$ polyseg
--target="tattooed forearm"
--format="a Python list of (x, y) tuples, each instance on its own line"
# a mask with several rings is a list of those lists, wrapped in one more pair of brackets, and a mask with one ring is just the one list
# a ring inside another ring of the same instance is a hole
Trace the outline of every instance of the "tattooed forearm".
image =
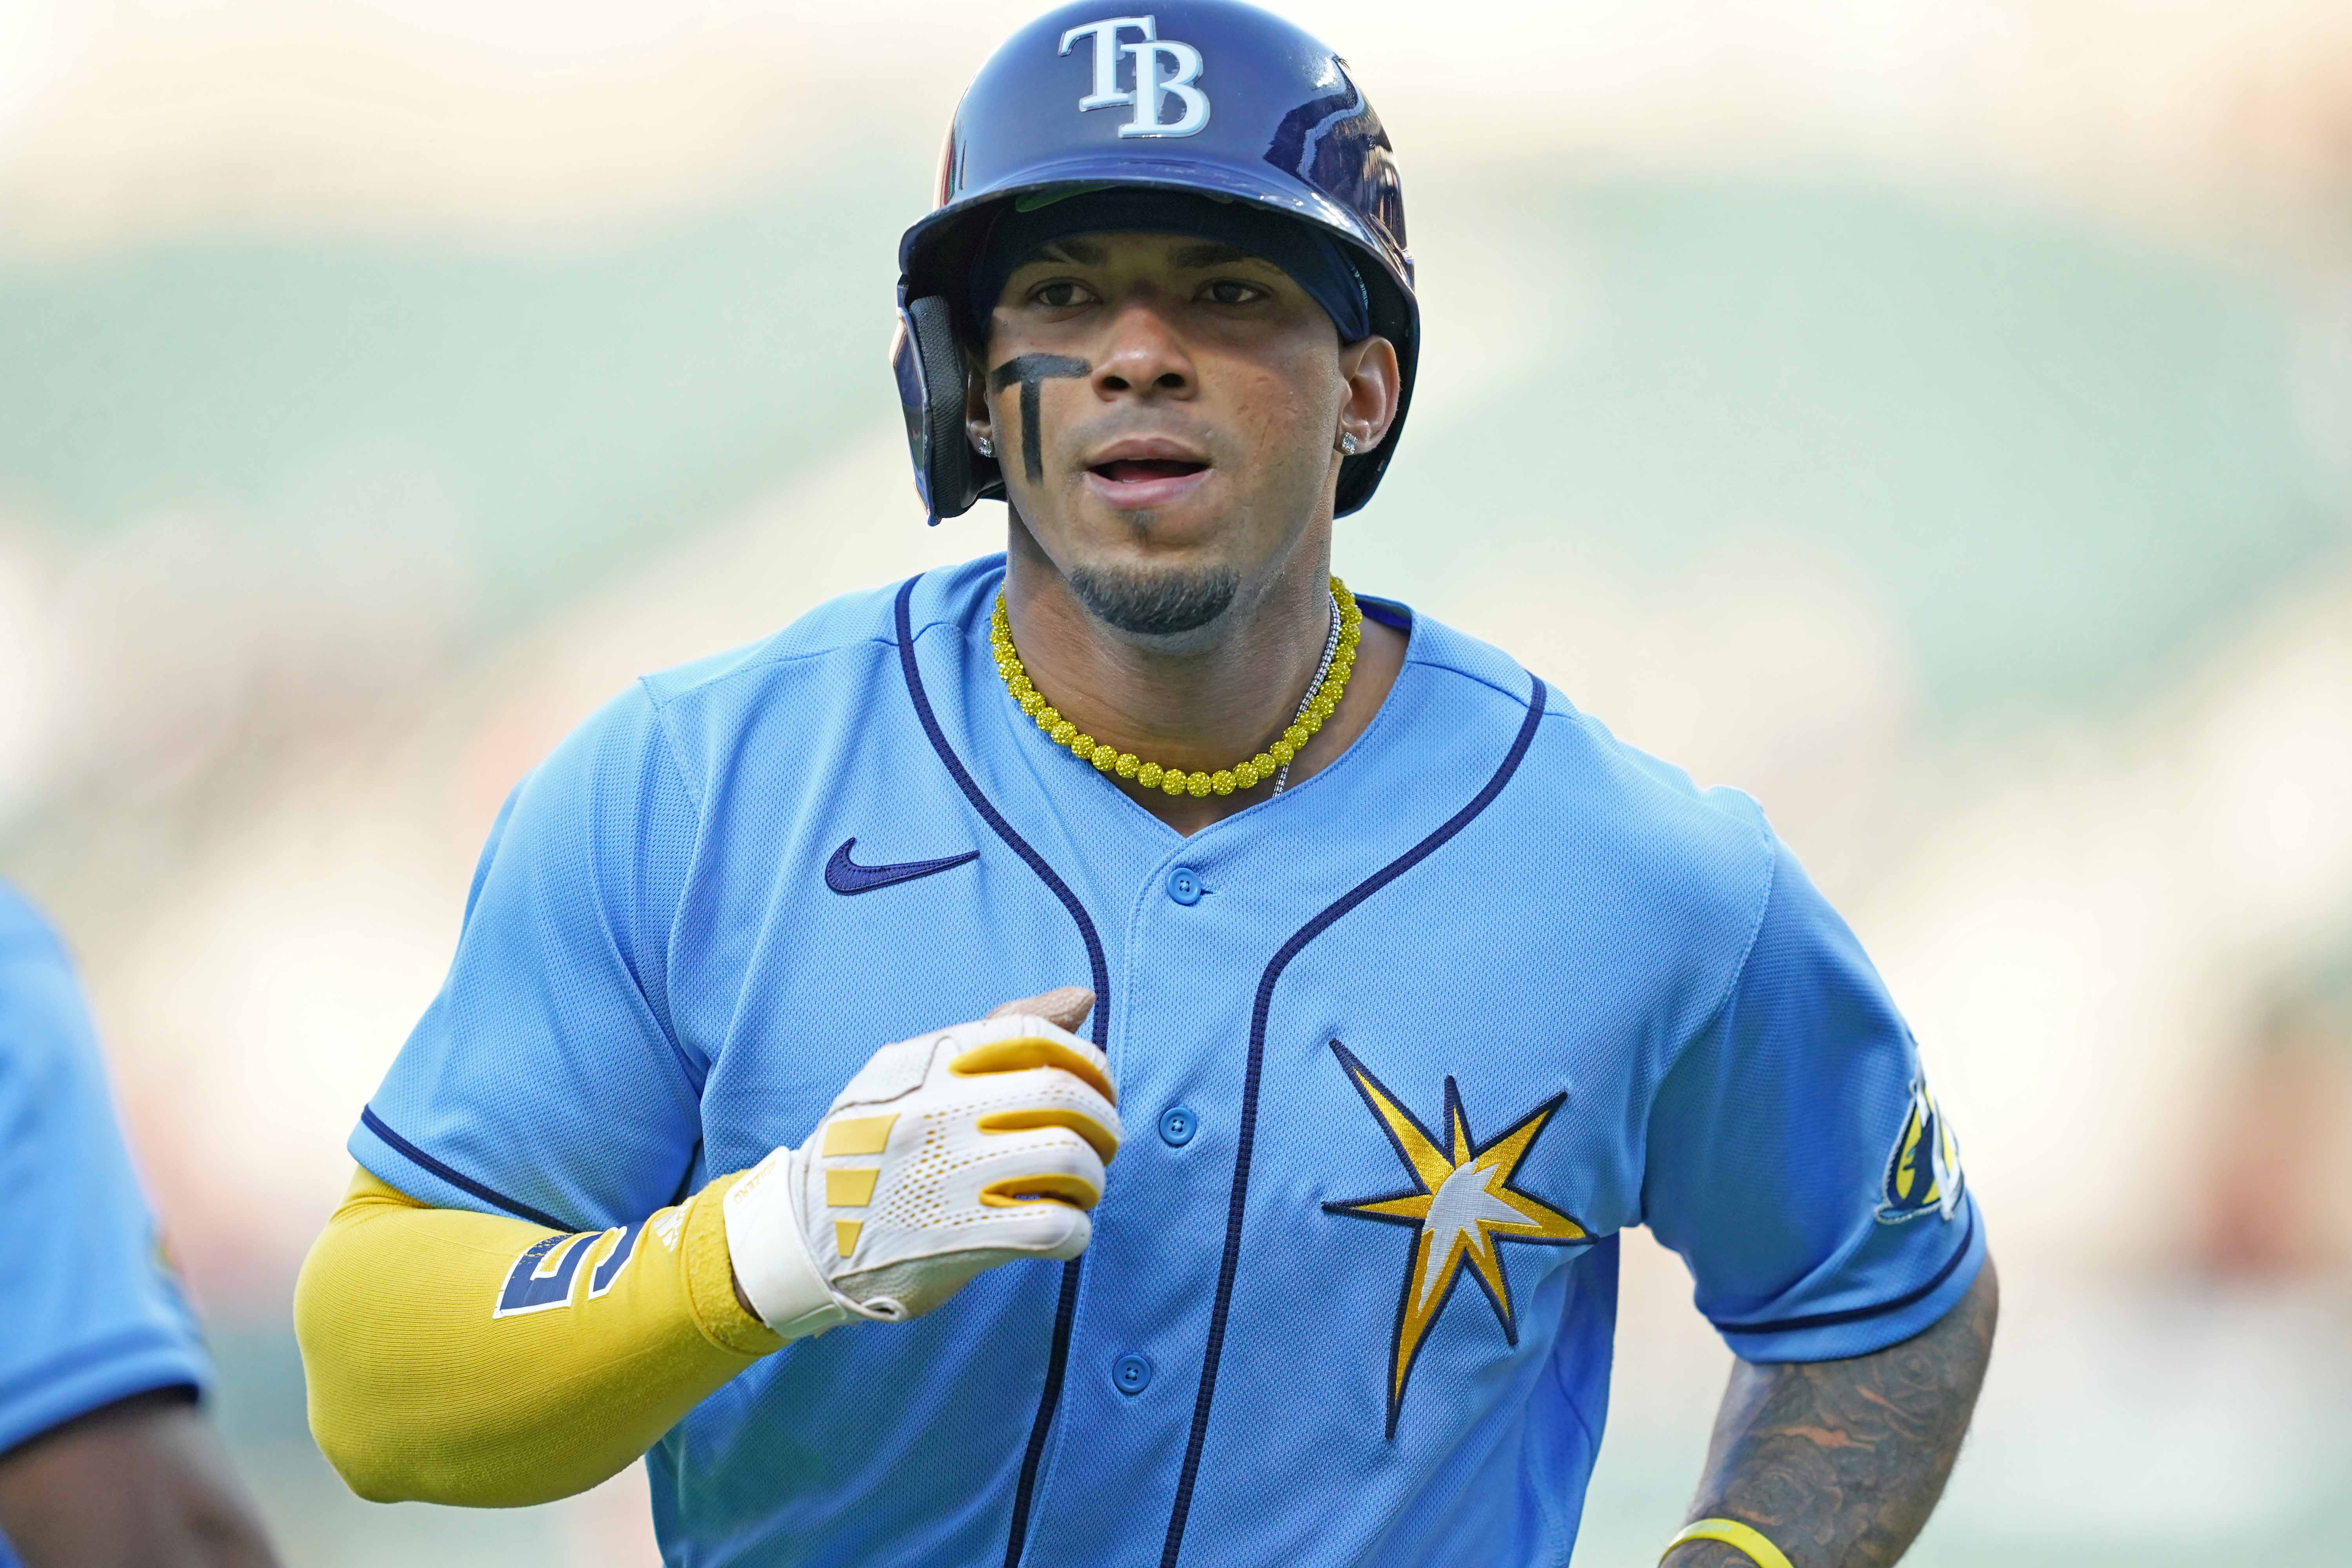
[[(1761, 1530), (1800, 1568), (1875, 1568), (1896, 1562), (1922, 1529), (1943, 1489), (1967, 1428), (1989, 1360), (1998, 1312), (1998, 1282), (1990, 1258), (1966, 1296), (1935, 1326), (1908, 1341), (1861, 1358), (1813, 1363), (1736, 1364), (1715, 1426), (1706, 1470), (1689, 1517), (1731, 1517)], [(1671, 1553), (1664, 1568), (1753, 1568), (1746, 1554), (1716, 1543), (1692, 1543)]]
[(1019, 355), (998, 366), (990, 376), (991, 391), (1002, 392), (1017, 383), (1021, 388), (1020, 400), (1024, 471), (1031, 484), (1043, 481), (1040, 423), (1040, 384), (1043, 379), (1084, 377), (1091, 374), (1091, 364), (1083, 358), (1035, 353)]

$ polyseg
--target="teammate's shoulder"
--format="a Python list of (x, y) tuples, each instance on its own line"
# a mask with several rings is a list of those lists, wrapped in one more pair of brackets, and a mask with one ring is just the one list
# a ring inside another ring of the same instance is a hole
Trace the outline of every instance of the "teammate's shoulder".
[(62, 943), (51, 923), (24, 893), (5, 879), (0, 879), (0, 955), (14, 956), (27, 952), (47, 956), (63, 957)]
[(84, 1070), (83, 1059), (94, 1049), (72, 963), (58, 931), (31, 900), (9, 882), (0, 879), (0, 1075), (18, 1094), (28, 1092), (27, 1084), (55, 1086), (57, 1073), (77, 1074)]

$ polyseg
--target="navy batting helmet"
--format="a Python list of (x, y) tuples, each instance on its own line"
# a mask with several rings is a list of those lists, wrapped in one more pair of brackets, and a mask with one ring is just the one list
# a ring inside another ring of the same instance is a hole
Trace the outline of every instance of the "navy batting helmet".
[(1349, 513), (1370, 500), (1395, 447), (1412, 394), (1419, 322), (1399, 179), (1386, 132), (1339, 56), (1297, 27), (1239, 0), (1162, 0), (1142, 15), (1125, 15), (1097, 0), (1053, 10), (1017, 32), (983, 67), (960, 104), (942, 159), (937, 208), (906, 232), (900, 246), (900, 331), (892, 353), (919, 489), (935, 523), (1004, 489), (998, 464), (971, 451), (963, 430), (965, 373), (957, 333), (974, 331), (962, 296), (999, 205), (1026, 195), (1111, 186), (1160, 188), (1244, 203), (1317, 226), (1348, 248), (1369, 294), (1372, 330), (1395, 344), (1403, 377), (1396, 416), (1381, 446), (1342, 460), (1336, 510)]

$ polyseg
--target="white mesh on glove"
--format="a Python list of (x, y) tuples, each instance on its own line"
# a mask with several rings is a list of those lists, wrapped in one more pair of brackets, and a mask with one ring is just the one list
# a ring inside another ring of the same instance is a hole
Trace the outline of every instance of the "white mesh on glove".
[(891, 1321), (929, 1312), (982, 1269), (1020, 1258), (1076, 1258), (1092, 1238), (1090, 1215), (1122, 1135), (1104, 1054), (1039, 1012), (1079, 1022), (1093, 998), (1072, 989), (1010, 1005), (1039, 1011), (1005, 1012), (881, 1047), (840, 1093), (813, 1134), (797, 1149), (777, 1148), (729, 1190), (723, 1205), (728, 1246), (741, 1292), (765, 1323), (787, 1338), (803, 1337), (858, 1316)]

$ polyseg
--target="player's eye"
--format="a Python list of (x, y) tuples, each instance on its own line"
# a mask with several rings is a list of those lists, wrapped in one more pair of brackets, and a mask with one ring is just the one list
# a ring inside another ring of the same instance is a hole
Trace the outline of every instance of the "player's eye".
[(1048, 280), (1033, 287), (1027, 295), (1031, 303), (1050, 310), (1068, 309), (1094, 302), (1097, 297), (1082, 284), (1073, 279), (1061, 279)]
[(1221, 305), (1238, 306), (1255, 302), (1267, 297), (1269, 291), (1258, 285), (1237, 279), (1218, 279), (1204, 284), (1198, 297), (1204, 301)]

